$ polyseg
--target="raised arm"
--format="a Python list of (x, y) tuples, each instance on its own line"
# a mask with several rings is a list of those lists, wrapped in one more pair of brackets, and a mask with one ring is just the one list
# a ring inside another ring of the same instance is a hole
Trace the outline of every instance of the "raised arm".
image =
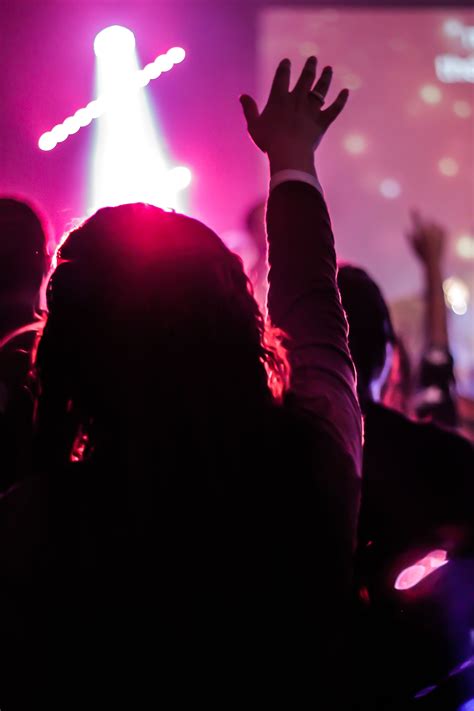
[(455, 392), (455, 382), (452, 356), (450, 352), (447, 325), (447, 311), (444, 300), (442, 272), (442, 260), (446, 236), (444, 229), (439, 225), (423, 220), (417, 211), (412, 211), (412, 225), (407, 237), (413, 251), (419, 260), (423, 271), (425, 310), (425, 345), (416, 383), (415, 406), (417, 415), (422, 418), (428, 418), (440, 425), (455, 427), (458, 423)]
[(336, 280), (336, 259), (330, 219), (314, 167), (314, 152), (328, 127), (337, 117), (347, 101), (348, 92), (344, 89), (327, 109), (322, 109), (332, 76), (332, 70), (326, 66), (316, 84), (316, 59), (311, 56), (293, 90), (289, 92), (290, 66), (289, 60), (283, 60), (277, 70), (267, 105), (260, 115), (254, 100), (246, 96), (241, 99), (251, 136), (258, 147), (268, 155), (271, 175), (271, 190), (267, 210), (270, 273), (268, 306), (272, 322), (289, 334), (289, 357), (292, 370), (291, 389), (300, 405), (318, 419), (320, 425), (352, 461), (352, 469), (360, 475), (361, 457), (361, 417), (356, 394), (355, 373), (348, 349), (346, 319), (342, 308)]

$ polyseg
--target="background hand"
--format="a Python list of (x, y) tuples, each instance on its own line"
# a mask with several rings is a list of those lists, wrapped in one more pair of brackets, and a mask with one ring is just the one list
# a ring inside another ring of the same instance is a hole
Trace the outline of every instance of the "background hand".
[(435, 223), (428, 222), (423, 220), (418, 211), (412, 210), (411, 215), (412, 221), (412, 225), (407, 235), (408, 240), (414, 252), (425, 266), (434, 263), (439, 264), (442, 257), (447, 236), (445, 231), (442, 227)]

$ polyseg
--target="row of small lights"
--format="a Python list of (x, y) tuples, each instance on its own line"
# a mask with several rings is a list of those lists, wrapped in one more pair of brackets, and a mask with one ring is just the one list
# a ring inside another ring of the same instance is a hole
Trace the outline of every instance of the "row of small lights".
[[(105, 113), (113, 103), (113, 97), (100, 97), (90, 102), (86, 107), (78, 109), (73, 115), (66, 118), (62, 123), (55, 126), (49, 131), (42, 134), (38, 141), (38, 147), (44, 151), (49, 151), (55, 148), (57, 144), (63, 142), (71, 135), (75, 134), (83, 127), (89, 125), (92, 121)], [(182, 62), (186, 55), (185, 50), (179, 47), (170, 48), (165, 54), (159, 55), (156, 59), (137, 72), (134, 78), (132, 89), (138, 90), (148, 85), (150, 81), (156, 79), (163, 73), (171, 70), (173, 66)]]

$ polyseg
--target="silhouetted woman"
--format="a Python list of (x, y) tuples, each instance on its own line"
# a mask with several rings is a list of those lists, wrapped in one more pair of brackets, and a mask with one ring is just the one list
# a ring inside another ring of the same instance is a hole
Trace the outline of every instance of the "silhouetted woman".
[[(249, 705), (321, 698), (334, 680), (341, 655), (359, 496), (360, 420), (344, 317), (336, 284), (336, 265), (330, 221), (314, 169), (313, 150), (348, 98), (344, 91), (326, 111), (321, 110), (332, 73), (326, 67), (315, 86), (316, 60), (309, 59), (293, 91), (289, 92), (290, 62), (279, 64), (267, 106), (261, 116), (250, 96), (241, 98), (252, 139), (269, 155), (272, 178), (267, 213), (270, 271), (269, 312), (275, 328), (266, 327), (240, 262), (209, 228), (187, 217), (141, 203), (102, 209), (69, 235), (61, 247), (48, 292), (49, 313), (35, 363), (40, 392), (36, 411), (38, 477), (4, 503), (4, 520), (27, 534), (11, 536), (2, 570), (18, 567), (9, 574), (25, 603), (16, 602), (16, 616), (26, 621), (29, 668), (38, 667), (50, 696), (53, 679), (66, 679), (69, 688), (102, 709), (113, 698), (129, 696), (133, 709), (152, 699), (169, 707), (192, 703), (227, 709), (234, 703)], [(341, 690), (337, 699), (325, 701), (325, 708), (340, 708)], [(288, 352), (289, 369), (276, 327), (282, 331)], [(51, 656), (41, 654), (41, 639), (47, 639)], [(27, 599), (34, 583), (37, 605)]]

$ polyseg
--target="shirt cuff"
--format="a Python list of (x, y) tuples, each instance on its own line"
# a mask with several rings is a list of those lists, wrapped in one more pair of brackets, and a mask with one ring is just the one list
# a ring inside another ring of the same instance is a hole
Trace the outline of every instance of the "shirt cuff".
[(451, 355), (448, 349), (446, 348), (435, 346), (431, 346), (424, 355), (425, 360), (432, 365), (437, 366), (446, 365), (451, 363), (452, 359)]
[(315, 187), (322, 196), (323, 194), (322, 188), (317, 177), (309, 173), (302, 171), (291, 169), (287, 169), (276, 172), (271, 178), (270, 183), (270, 192), (282, 183), (292, 181), (303, 182)]

